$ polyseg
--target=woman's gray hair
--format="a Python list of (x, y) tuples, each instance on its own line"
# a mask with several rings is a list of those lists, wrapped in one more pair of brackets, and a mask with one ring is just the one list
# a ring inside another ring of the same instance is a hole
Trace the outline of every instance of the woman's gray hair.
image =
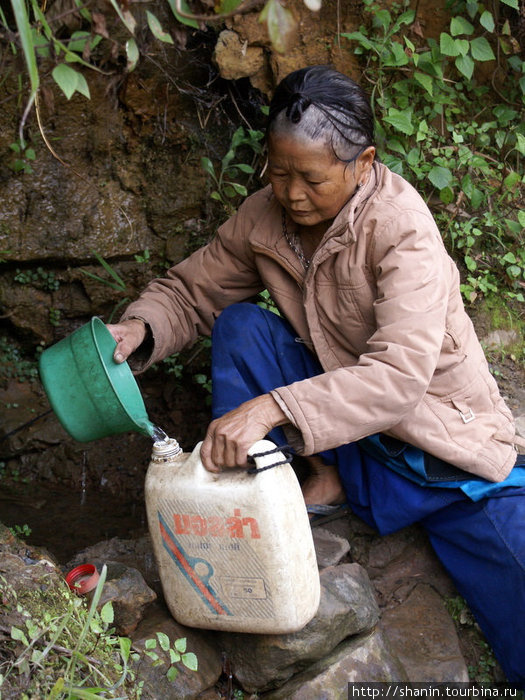
[(306, 137), (313, 140), (323, 139), (330, 146), (338, 159), (345, 162), (352, 162), (366, 147), (374, 145), (374, 119), (368, 98), (360, 86), (348, 77), (326, 66), (312, 66), (294, 72), (285, 77), (278, 86), (271, 102), (267, 130), (267, 137), (274, 133)]

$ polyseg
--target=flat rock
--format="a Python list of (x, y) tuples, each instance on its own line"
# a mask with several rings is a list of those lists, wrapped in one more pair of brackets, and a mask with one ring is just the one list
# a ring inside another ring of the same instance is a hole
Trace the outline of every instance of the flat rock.
[(426, 584), (419, 584), (412, 591), (406, 601), (394, 608), (383, 611), (381, 625), (393, 649), (405, 668), (411, 681), (432, 682), (468, 682), (469, 678), (465, 662), (460, 651), (458, 638), (454, 624), (444, 605), (443, 600), (431, 586)]
[(344, 639), (370, 631), (378, 622), (379, 612), (372, 588), (365, 570), (359, 564), (343, 564), (338, 566), (325, 568), (320, 572), (321, 582), (321, 599), (318, 612), (302, 630), (291, 634), (271, 635), (220, 633), (221, 644), (231, 663), (233, 674), (244, 689), (250, 692), (273, 689), (283, 684), (295, 674), (302, 671), (324, 657)]
[(358, 682), (364, 679), (368, 682), (396, 682), (408, 680), (402, 665), (391, 651), (388, 642), (379, 628), (368, 634), (351, 638), (342, 642), (327, 656), (293, 678), (281, 688), (264, 696), (264, 700), (326, 700), (349, 700), (348, 683)]
[(348, 540), (333, 533), (323, 527), (314, 527), (312, 533), (318, 566), (320, 569), (337, 565), (349, 551), (350, 547)]

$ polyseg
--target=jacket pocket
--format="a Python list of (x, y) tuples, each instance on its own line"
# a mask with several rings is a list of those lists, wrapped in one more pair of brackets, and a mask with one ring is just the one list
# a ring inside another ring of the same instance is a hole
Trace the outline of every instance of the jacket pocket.
[(450, 439), (465, 450), (472, 450), (475, 454), (492, 438), (501, 435), (500, 431), (506, 434), (505, 428), (511, 428), (511, 421), (499, 408), (492, 391), (483, 372), (478, 369), (473, 378), (459, 390), (444, 396), (439, 396), (429, 391), (424, 400), (427, 406), (443, 426)]

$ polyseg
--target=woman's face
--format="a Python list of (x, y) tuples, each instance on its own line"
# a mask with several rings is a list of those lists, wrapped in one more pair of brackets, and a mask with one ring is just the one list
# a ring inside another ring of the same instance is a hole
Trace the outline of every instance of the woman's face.
[(293, 221), (303, 227), (313, 227), (325, 222), (331, 222), (354, 192), (358, 184), (363, 184), (367, 180), (376, 150), (372, 146), (364, 150), (354, 162), (347, 164), (338, 160), (324, 140), (312, 140), (303, 136), (273, 133), (268, 140), (268, 176), (275, 196)]

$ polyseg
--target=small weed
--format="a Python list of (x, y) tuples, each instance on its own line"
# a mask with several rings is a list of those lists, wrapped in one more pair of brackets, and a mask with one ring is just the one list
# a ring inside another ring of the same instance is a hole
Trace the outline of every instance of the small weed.
[(15, 273), (14, 280), (20, 284), (24, 285), (28, 284), (34, 286), (35, 288), (42, 289), (49, 292), (53, 292), (58, 290), (60, 286), (60, 282), (56, 277), (54, 272), (45, 270), (41, 267), (37, 267), (36, 270), (21, 270), (17, 268)]
[(151, 258), (149, 249), (146, 248), (143, 252), (142, 254), (138, 254), (134, 255), (134, 258), (137, 263), (144, 264), (149, 263)]
[[(109, 275), (110, 279), (105, 278), (82, 268), (79, 269), (83, 274), (101, 284), (118, 292), (126, 293), (126, 296), (117, 303), (112, 310), (108, 319), (108, 323), (112, 323), (114, 317), (119, 309), (131, 300), (127, 294), (128, 290), (125, 282), (116, 271), (100, 254), (95, 251), (91, 251), (100, 264), (104, 271)], [(147, 253), (144, 250), (144, 255)]]
[(212, 180), (214, 188), (211, 194), (211, 198), (221, 203), (228, 215), (233, 214), (240, 198), (248, 196), (247, 185), (238, 181), (241, 175), (253, 176), (255, 170), (253, 165), (240, 160), (239, 149), (246, 146), (253, 154), (258, 155), (262, 152), (263, 131), (249, 129), (246, 133), (242, 126), (237, 129), (233, 135), (229, 150), (220, 162), (220, 166), (216, 168), (208, 157), (201, 158), (202, 167)]
[(30, 536), (33, 530), (26, 524), (22, 525), (15, 525), (9, 528), (13, 535), (20, 538), (26, 538)]
[(476, 664), (469, 665), (468, 670), (470, 680), (479, 683), (491, 683), (494, 679), (494, 671), (497, 667), (497, 662), (490, 648), (486, 642), (480, 640), (479, 644), (482, 649), (480, 656)]
[(16, 173), (32, 174), (33, 170), (30, 163), (35, 160), (36, 156), (35, 152), (33, 148), (19, 142), (12, 142), (9, 147), (15, 153), (17, 157), (7, 165), (8, 167)]
[(0, 337), (0, 383), (5, 383), (10, 379), (14, 379), (20, 382), (28, 381), (32, 382), (38, 379), (38, 369), (36, 360), (29, 360), (24, 358), (21, 351), (15, 344), (5, 337)]
[(61, 311), (58, 309), (54, 308), (50, 308), (49, 311), (49, 321), (51, 325), (55, 327), (59, 326), (61, 317)]
[[(172, 645), (169, 638), (165, 633), (157, 632), (155, 637), (145, 641), (144, 654), (152, 660), (154, 666), (159, 666), (165, 664), (167, 655), (169, 661), (166, 676), (169, 681), (174, 681), (178, 674), (178, 670), (174, 664), (181, 662), (187, 669), (196, 671), (198, 667), (198, 661), (196, 655), (192, 652), (186, 652), (187, 641), (186, 638), (178, 638)], [(163, 654), (158, 652), (165, 652)]]

